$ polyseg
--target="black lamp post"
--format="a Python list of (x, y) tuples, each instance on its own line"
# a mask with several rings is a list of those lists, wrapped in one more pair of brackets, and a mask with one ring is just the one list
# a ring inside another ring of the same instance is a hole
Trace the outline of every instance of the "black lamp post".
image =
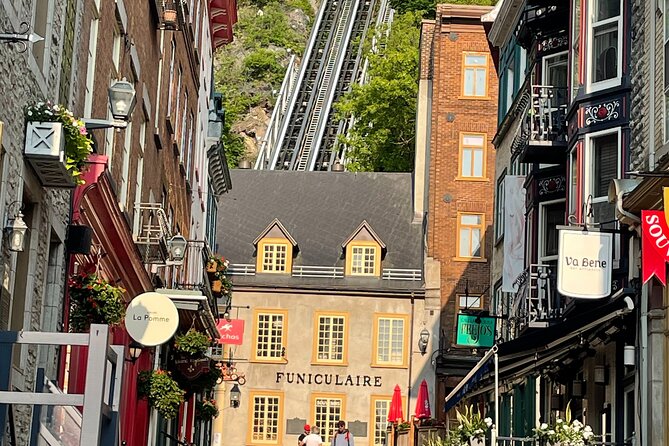
[(230, 392), (230, 401), (231, 407), (235, 408), (239, 407), (241, 394), (238, 384), (234, 384)]
[(137, 361), (142, 352), (143, 348), (143, 346), (133, 339), (128, 346), (128, 350), (130, 358), (131, 359), (125, 359), (125, 361), (130, 362), (133, 364)]

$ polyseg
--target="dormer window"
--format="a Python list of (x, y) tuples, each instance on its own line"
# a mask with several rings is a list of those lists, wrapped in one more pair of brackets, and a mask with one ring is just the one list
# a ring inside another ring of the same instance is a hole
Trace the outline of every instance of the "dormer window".
[(361, 224), (342, 245), (345, 254), (346, 264), (346, 275), (353, 276), (375, 276), (377, 277), (381, 275), (381, 261), (386, 247), (378, 236), (367, 222), (363, 221)]
[(270, 224), (254, 241), (257, 251), (256, 272), (261, 273), (290, 274), (292, 270), (292, 260), (294, 255), (297, 251), (297, 243), (278, 219), (274, 219)]

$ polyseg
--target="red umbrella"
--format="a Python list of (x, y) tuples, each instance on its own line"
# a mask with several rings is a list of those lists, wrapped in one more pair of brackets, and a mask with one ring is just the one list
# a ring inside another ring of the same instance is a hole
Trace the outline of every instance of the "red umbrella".
[(388, 415), (388, 421), (392, 423), (398, 422), (403, 420), (402, 402), (400, 385), (395, 385), (394, 392), (392, 398)]
[(424, 378), (420, 385), (417, 397), (417, 402), (415, 410), (415, 417), (420, 419), (427, 418), (431, 418), (431, 412), (429, 402), (429, 398), (427, 382)]

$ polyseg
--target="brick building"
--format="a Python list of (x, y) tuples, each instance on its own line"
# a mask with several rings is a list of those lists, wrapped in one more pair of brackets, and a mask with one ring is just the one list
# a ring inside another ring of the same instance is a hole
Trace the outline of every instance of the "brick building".
[[(223, 112), (212, 88), (213, 50), (232, 39), (232, 27), (237, 15), (234, 1), (131, 2), (120, 0), (39, 0), (3, 3), (0, 8), (3, 30), (20, 30), (20, 22), (32, 24), (30, 31), (45, 38), (19, 53), (20, 46), (0, 44), (0, 64), (4, 72), (1, 119), (4, 130), (0, 214), (15, 217), (20, 207), (29, 229), (23, 252), (9, 252), (5, 238), (0, 242), (5, 281), (0, 300), (0, 329), (52, 332), (68, 330), (68, 308), (67, 277), (85, 270), (94, 270), (97, 275), (125, 289), (125, 302), (146, 291), (162, 288), (179, 309), (182, 330), (195, 327), (217, 337), (214, 316), (217, 312), (217, 297), (206, 278), (205, 267), (214, 245), (217, 198), (231, 186), (219, 135)], [(23, 111), (28, 104), (46, 100), (63, 105), (83, 120), (94, 144), (83, 174), (84, 184), (45, 185), (41, 172), (32, 168), (24, 154), (25, 126)], [(137, 372), (167, 365), (168, 351), (163, 347), (145, 349), (136, 362), (123, 362), (123, 386), (120, 400), (118, 441), (129, 445), (166, 444), (171, 437), (197, 444), (210, 444), (211, 422), (198, 422), (193, 415), (199, 394), (191, 394), (181, 407), (179, 419), (163, 420), (137, 394)], [(86, 353), (80, 349), (15, 347), (10, 387), (14, 390), (33, 391), (37, 367), (44, 368), (49, 383), (77, 394), (83, 390), (86, 376)], [(109, 86), (125, 77), (135, 89), (136, 107), (126, 123), (112, 116), (107, 94)], [(30, 406), (17, 406), (7, 415), (7, 406), (0, 406), (3, 433), (6, 419), (17, 444), (30, 444)], [(73, 407), (67, 429), (57, 424), (62, 418), (47, 419), (40, 441), (61, 441), (63, 433), (76, 437), (80, 414)], [(186, 258), (177, 262), (169, 246), (183, 236), (186, 247)], [(131, 340), (124, 328), (114, 328), (110, 342), (127, 346)]]
[(441, 346), (432, 354), (437, 368), (437, 401), (441, 401), (478, 360), (470, 347), (456, 345), (457, 314), (462, 313), (482, 314), (489, 300), (490, 255), (493, 244), (492, 229), (495, 155), (491, 141), (496, 129), (497, 103), (497, 78), (481, 17), (491, 9), (487, 7), (442, 4), (437, 7), (436, 20), (423, 22), (422, 30), (416, 166), (417, 184), (423, 184), (425, 192), (422, 212), (427, 212), (427, 266), (440, 270), (439, 291), (428, 284), (426, 292), (438, 292), (441, 297)]

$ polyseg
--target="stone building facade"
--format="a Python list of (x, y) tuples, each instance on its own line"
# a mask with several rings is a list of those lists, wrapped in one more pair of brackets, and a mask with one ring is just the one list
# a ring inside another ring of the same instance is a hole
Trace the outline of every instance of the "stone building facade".
[(492, 141), (496, 128), (497, 104), (497, 77), (481, 16), (490, 11), (488, 7), (449, 5), (438, 5), (436, 21), (424, 21), (421, 40), (421, 76), (419, 92), (417, 148), (417, 177), (425, 186), (427, 225), (427, 257), (440, 266), (441, 344), (435, 353), (437, 372), (437, 400), (441, 401), (476, 361), (470, 348), (456, 345), (457, 314), (461, 313), (482, 314), (487, 308), (490, 295), (489, 282), (492, 247), (493, 198), (495, 171), (495, 154)]

